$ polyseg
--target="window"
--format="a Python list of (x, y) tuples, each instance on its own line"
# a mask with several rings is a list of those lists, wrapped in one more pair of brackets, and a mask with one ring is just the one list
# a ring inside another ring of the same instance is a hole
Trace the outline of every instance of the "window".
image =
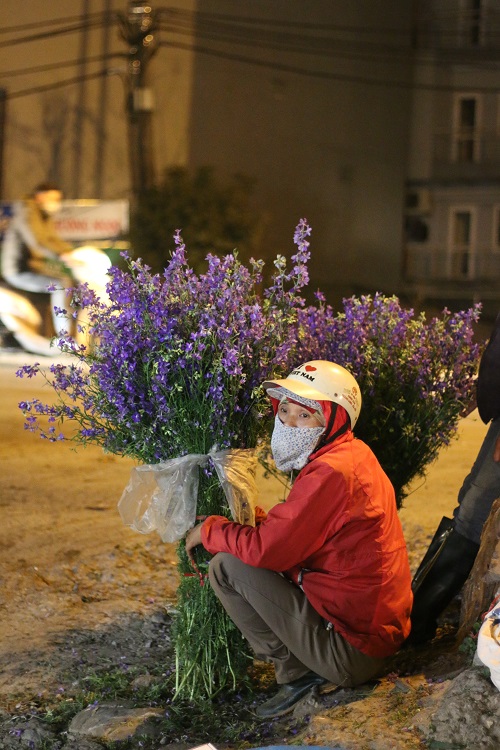
[(471, 212), (460, 210), (454, 212), (453, 231), (453, 242), (455, 246), (469, 246), (471, 239)]
[(455, 106), (453, 148), (453, 161), (465, 163), (478, 161), (479, 155), (478, 120), (478, 114), (479, 106), (478, 97), (473, 95), (459, 95), (456, 100)]
[(480, 46), (483, 42), (484, 20), (484, 0), (462, 0), (460, 5), (459, 28), (460, 41), (462, 45), (475, 47)]
[(493, 252), (500, 252), (500, 206), (497, 205), (494, 209), (493, 215), (494, 219), (493, 228)]
[(474, 235), (475, 215), (472, 209), (468, 208), (453, 208), (451, 212), (449, 254), (449, 269), (451, 278), (458, 279), (462, 279), (471, 278), (473, 274), (474, 256)]

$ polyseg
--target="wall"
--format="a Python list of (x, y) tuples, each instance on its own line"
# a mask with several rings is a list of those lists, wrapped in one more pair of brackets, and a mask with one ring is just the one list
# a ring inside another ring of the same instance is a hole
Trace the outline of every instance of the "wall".
[[(302, 0), (254, 0), (243, 5), (231, 0), (204, 0), (197, 5), (206, 12), (248, 18), (248, 29), (263, 29), (254, 46), (218, 41), (217, 49), (223, 56), (197, 55), (194, 68), (190, 160), (191, 164), (215, 163), (222, 173), (242, 172), (256, 178), (256, 202), (268, 217), (263, 253), (293, 252), (292, 233), (299, 218), (306, 217), (312, 226), (312, 286), (321, 286), (333, 302), (342, 294), (380, 289), (393, 293), (399, 288), (403, 186), (406, 175), (410, 110), (411, 56), (409, 49), (410, 2), (384, 2), (384, 12), (370, 0), (346, 3), (335, 0), (309, 0), (306, 18)], [(202, 45), (205, 32), (201, 26), (197, 43)], [(274, 21), (278, 31), (273, 36), (268, 30)], [(266, 19), (266, 25), (254, 24), (257, 19)], [(301, 39), (289, 41), (297, 32)], [(240, 57), (258, 61), (251, 64)]]
[[(52, 0), (48, 3), (13, 0), (2, 0), (2, 19), (4, 31), (0, 46), (0, 87), (5, 87), (10, 97), (7, 106), (6, 138), (4, 158), (4, 199), (20, 198), (39, 182), (50, 178), (60, 184), (68, 198), (128, 198), (130, 194), (127, 123), (125, 112), (125, 84), (127, 77), (127, 43), (121, 38), (115, 12), (126, 13), (128, 0)], [(167, 50), (161, 47), (148, 67), (156, 102), (153, 128), (156, 170), (159, 175), (168, 164), (184, 164), (187, 158), (192, 52), (184, 50)], [(86, 56), (92, 60), (79, 66), (84, 35), (81, 29), (58, 35), (54, 34), (60, 23), (48, 27), (47, 22), (65, 19), (66, 28), (80, 26), (85, 9), (94, 25), (88, 31)], [(55, 88), (58, 82), (99, 73), (104, 67), (109, 75), (90, 78), (85, 82)], [(191, 0), (177, 0), (176, 7), (190, 10), (193, 4)], [(102, 15), (108, 7), (113, 15), (112, 23), (105, 26)], [(21, 92), (48, 86), (49, 90), (17, 96)], [(7, 46), (5, 40), (26, 38), (28, 40)], [(105, 52), (113, 56), (104, 61), (96, 59)], [(31, 71), (21, 76), (16, 73), (24, 69)], [(99, 132), (104, 127), (104, 138), (100, 141)], [(47, 34), (46, 38), (36, 39), (37, 34)], [(55, 63), (60, 67), (43, 70)]]
[[(156, 102), (153, 127), (156, 176), (170, 165), (214, 165), (221, 178), (240, 171), (256, 179), (255, 203), (268, 219), (260, 255), (273, 258), (277, 252), (293, 253), (293, 230), (299, 219), (306, 216), (312, 226), (312, 287), (320, 286), (334, 302), (343, 294), (380, 289), (390, 293), (399, 291), (402, 209), (410, 116), (411, 65), (410, 30), (411, 0), (386, 0), (382, 7), (371, 0), (272, 0), (251, 0), (178, 0), (173, 8), (164, 5), (160, 48), (148, 68)], [(1, 37), (0, 82), (13, 97), (8, 102), (3, 199), (18, 199), (40, 181), (51, 177), (61, 184), (67, 198), (130, 198), (130, 183), (124, 93), (127, 47), (115, 23), (108, 31), (108, 49), (115, 57), (78, 66), (84, 36), (81, 31), (35, 40), (47, 20), (66, 18), (70, 27), (86, 9), (92, 19), (107, 8), (125, 13), (127, 0), (51, 0), (50, 4), (2, 0), (2, 19), (9, 32)], [(104, 64), (108, 71), (105, 88), (101, 77), (51, 90), (18, 96), (19, 92), (98, 72)], [(105, 49), (103, 23), (99, 23), (88, 31), (87, 56), (98, 57)], [(199, 10), (193, 50), (191, 9)], [(31, 38), (14, 46), (4, 46), (12, 36)], [(61, 67), (43, 71), (39, 67), (55, 63)], [(19, 76), (12, 73), (25, 67), (32, 71)], [(98, 138), (102, 126), (106, 138)]]

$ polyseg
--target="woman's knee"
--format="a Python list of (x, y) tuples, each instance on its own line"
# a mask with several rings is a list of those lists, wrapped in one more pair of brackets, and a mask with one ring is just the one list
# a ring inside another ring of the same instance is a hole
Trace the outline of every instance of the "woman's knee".
[(238, 559), (229, 553), (223, 552), (219, 552), (213, 556), (209, 563), (209, 567), (208, 571), (209, 575), (209, 579), (214, 589), (224, 585), (229, 579), (231, 570), (234, 566), (232, 561), (240, 562)]

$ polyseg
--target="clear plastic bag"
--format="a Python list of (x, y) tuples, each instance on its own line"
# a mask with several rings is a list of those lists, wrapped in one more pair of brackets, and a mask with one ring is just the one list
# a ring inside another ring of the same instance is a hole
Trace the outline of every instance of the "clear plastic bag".
[(213, 450), (208, 454), (193, 454), (152, 465), (141, 465), (132, 469), (130, 479), (118, 503), (118, 509), (124, 524), (141, 533), (146, 534), (156, 530), (164, 542), (175, 542), (182, 538), (195, 523), (199, 480), (199, 469), (211, 461), (214, 465), (234, 520), (247, 524), (253, 524), (255, 503), (257, 492), (255, 477), (257, 462), (254, 449)]
[(494, 601), (490, 610), (485, 616), (483, 623), (478, 633), (477, 650), (476, 656), (480, 663), (489, 668), (491, 680), (497, 689), (500, 690), (500, 589), (498, 589)]

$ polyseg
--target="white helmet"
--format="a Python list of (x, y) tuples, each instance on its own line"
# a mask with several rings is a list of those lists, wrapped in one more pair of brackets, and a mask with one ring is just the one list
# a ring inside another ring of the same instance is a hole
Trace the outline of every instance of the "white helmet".
[(317, 400), (330, 401), (341, 405), (349, 415), (352, 429), (355, 425), (361, 410), (362, 399), (359, 387), (354, 377), (345, 368), (332, 362), (321, 360), (315, 360), (306, 363), (294, 369), (287, 378), (264, 382), (263, 387), (267, 390), (279, 387), (283, 387), (299, 396), (310, 399)]

